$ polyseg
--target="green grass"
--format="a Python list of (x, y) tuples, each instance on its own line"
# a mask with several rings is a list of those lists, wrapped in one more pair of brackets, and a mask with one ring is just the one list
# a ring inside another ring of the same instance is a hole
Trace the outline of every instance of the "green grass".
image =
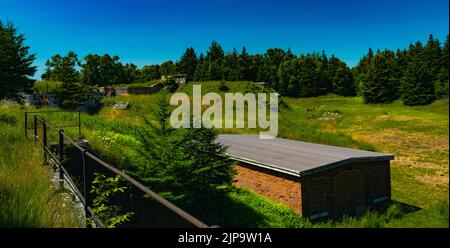
[(36, 81), (34, 84), (34, 86), (38, 92), (50, 92), (59, 91), (61, 87), (62, 83), (63, 82), (53, 81)]
[(74, 216), (71, 206), (71, 199), (59, 194), (55, 194), (55, 188), (50, 180), (52, 169), (43, 165), (43, 157), (42, 150), (37, 147), (30, 139), (26, 139), (23, 132), (22, 123), (23, 109), (13, 105), (0, 104), (0, 206), (0, 227), (74, 227), (79, 225)]
[[(405, 215), (405, 221), (402, 225), (403, 216), (395, 220), (397, 226), (419, 227), (423, 226), (422, 219), (429, 217), (435, 218), (429, 222), (436, 227), (448, 227), (448, 219), (439, 217), (442, 208), (448, 207), (448, 173), (449, 161), (448, 136), (449, 138), (448, 100), (439, 100), (428, 106), (412, 107), (403, 106), (401, 102), (397, 101), (391, 104), (364, 104), (360, 97), (343, 97), (332, 95), (313, 98), (283, 99), (290, 107), (281, 109), (279, 137), (326, 144), (392, 153), (397, 155), (391, 166), (392, 188), (392, 196), (395, 201), (422, 209)], [(132, 109), (127, 111), (104, 108), (100, 113), (100, 118), (114, 124), (123, 123), (138, 125), (142, 124), (142, 116), (151, 116), (151, 112), (154, 107), (155, 95), (143, 96), (121, 96), (113, 99), (120, 101), (126, 100), (132, 103)], [(354, 224), (359, 220), (349, 219), (351, 226), (366, 225), (362, 222), (367, 221), (369, 226), (377, 226), (369, 222), (385, 223), (376, 225), (389, 226), (390, 218), (383, 220), (384, 216), (376, 217), (370, 215), (360, 219), (360, 224)], [(225, 93), (218, 90), (220, 82), (202, 82), (202, 93), (213, 92)], [(243, 91), (245, 84), (237, 82), (226, 82), (230, 92)], [(257, 133), (258, 130), (244, 129), (220, 129), (221, 133)], [(337, 112), (341, 114), (336, 119), (325, 121), (317, 119), (327, 112)], [(184, 86), (179, 91), (191, 94), (193, 82)], [(128, 128), (120, 132), (124, 134), (129, 134), (133, 128)], [(284, 226), (292, 226), (291, 222), (284, 222)], [(281, 212), (275, 211), (275, 215), (284, 216)], [(254, 204), (255, 209), (261, 208), (258, 204)], [(132, 146), (126, 149), (133, 150)], [(413, 224), (416, 218), (418, 223)]]
[[(327, 222), (311, 223), (299, 217), (290, 209), (247, 190), (235, 190), (225, 196), (203, 204), (198, 209), (194, 206), (186, 206), (209, 224), (216, 224), (222, 226), (263, 227), (448, 227), (448, 204), (449, 132), (448, 99), (437, 101), (428, 106), (412, 107), (403, 106), (400, 100), (390, 104), (364, 104), (360, 97), (344, 97), (329, 95), (315, 98), (283, 99), (288, 106), (280, 110), (279, 137), (390, 153), (397, 155), (391, 167), (392, 198), (396, 203), (385, 211), (370, 211), (360, 218), (347, 218), (338, 222)], [(143, 117), (151, 118), (157, 95), (131, 95), (115, 97), (107, 101), (125, 101), (131, 103), (131, 110), (115, 110), (110, 107), (105, 107), (96, 115), (82, 114), (83, 134), (97, 151), (120, 166), (132, 163), (139, 163), (135, 140), (136, 131), (143, 122)], [(234, 82), (226, 82), (230, 92), (244, 92), (250, 83)], [(218, 90), (220, 82), (202, 82), (202, 93), (213, 92), (225, 93)], [(219, 129), (220, 133), (256, 133), (260, 130), (246, 129)], [(54, 114), (50, 121), (63, 123), (71, 120), (70, 117)], [(328, 112), (340, 113), (336, 118), (326, 121), (318, 119)], [(194, 82), (183, 86), (179, 91), (191, 94)], [(202, 207), (210, 209), (218, 209), (207, 214), (202, 212)], [(224, 211), (231, 208), (236, 211)]]
[(115, 87), (122, 88), (120, 87), (129, 88), (146, 87), (148, 87), (158, 83), (160, 83), (161, 80), (151, 80), (151, 81), (140, 83), (121, 84), (116, 84), (112, 86)]

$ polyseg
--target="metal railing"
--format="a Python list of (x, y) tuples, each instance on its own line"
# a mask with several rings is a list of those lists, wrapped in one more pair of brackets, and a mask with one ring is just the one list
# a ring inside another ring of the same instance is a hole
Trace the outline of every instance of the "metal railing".
[[(66, 181), (83, 205), (85, 210), (86, 216), (90, 216), (95, 224), (99, 227), (106, 228), (106, 226), (94, 212), (92, 208), (92, 198), (88, 193), (88, 174), (92, 174), (92, 167), (88, 166), (87, 159), (94, 161), (96, 165), (98, 165), (110, 172), (121, 177), (147, 195), (196, 227), (205, 228), (209, 226), (150, 189), (122, 171), (111, 165), (93, 153), (76, 142), (58, 126), (54, 126), (50, 124), (44, 119), (38, 116), (39, 113), (48, 113), (45, 111), (41, 112), (25, 112), (25, 135), (28, 135), (28, 130), (33, 128), (33, 135), (35, 142), (43, 146), (43, 152), (45, 161), (51, 160), (56, 165), (55, 169), (59, 174), (59, 181), (61, 188)], [(82, 189), (80, 190), (76, 185), (72, 177), (64, 165), (65, 147), (72, 146), (80, 153), (82, 160)], [(33, 114), (33, 123), (32, 128), (28, 127), (28, 114)], [(58, 138), (51, 141), (52, 145), (50, 145), (49, 137), (56, 137), (48, 132), (57, 133)], [(81, 126), (79, 122), (77, 125), (62, 125), (65, 126), (78, 127), (80, 137)], [(53, 111), (56, 112), (63, 112), (61, 111)]]

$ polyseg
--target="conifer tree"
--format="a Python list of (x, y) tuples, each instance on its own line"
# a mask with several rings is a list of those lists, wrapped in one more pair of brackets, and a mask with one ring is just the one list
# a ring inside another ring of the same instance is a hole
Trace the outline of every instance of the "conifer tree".
[(437, 97), (441, 98), (447, 96), (449, 96), (449, 36), (447, 36), (443, 47), (442, 50), (440, 61), (440, 67), (437, 79), (436, 78), (435, 89), (435, 93)]
[(402, 79), (402, 90), (403, 94), (402, 98), (405, 105), (425, 105), (430, 103), (434, 101), (435, 97), (434, 93), (434, 89), (433, 78), (430, 72), (427, 64), (424, 60), (419, 57), (415, 57), (409, 63)]
[(209, 64), (206, 60), (202, 52), (199, 57), (195, 72), (194, 76), (194, 80), (197, 81), (205, 81), (209, 80), (209, 73), (208, 75)]
[(219, 80), (223, 79), (224, 74), (223, 70), (223, 66), (224, 52), (221, 46), (215, 41), (213, 41), (208, 51), (205, 59), (208, 64), (208, 80)]
[(392, 51), (386, 50), (381, 52), (379, 51), (374, 55), (370, 62), (369, 68), (367, 74), (367, 80), (362, 82), (362, 95), (366, 103), (387, 103), (393, 101), (399, 97), (399, 88), (398, 67), (395, 59), (395, 55)]
[(195, 51), (192, 47), (186, 49), (180, 60), (176, 65), (178, 73), (185, 74), (187, 75), (187, 80), (190, 81), (194, 78), (194, 76), (196, 68), (198, 62), (197, 57)]
[(4, 24), (0, 19), (0, 99), (8, 98), (21, 100), (18, 93), (31, 91), (34, 80), (30, 78), (33, 77), (36, 71), (36, 67), (32, 65), (36, 55), (29, 53), (29, 47), (24, 44), (25, 39), (23, 35), (17, 33), (17, 30), (12, 23)]

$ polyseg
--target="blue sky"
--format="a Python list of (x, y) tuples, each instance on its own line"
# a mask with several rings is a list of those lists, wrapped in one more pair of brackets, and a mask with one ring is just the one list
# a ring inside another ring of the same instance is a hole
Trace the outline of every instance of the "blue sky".
[(440, 0), (418, 1), (413, 0), (389, 1), (346, 0), (338, 1), (325, 0), (309, 1), (261, 0), (257, 1), (233, 0), (174, 1), (130, 0), (79, 0), (67, 1), (45, 0), (0, 0), (0, 19), (10, 19), (26, 37), (32, 52), (37, 54), (38, 78), (45, 68), (45, 61), (57, 53), (64, 54), (71, 50), (76, 51), (80, 57), (90, 53), (118, 55), (123, 62), (131, 62), (140, 66), (178, 59), (186, 47), (193, 46), (198, 53), (207, 50), (212, 39), (218, 41), (227, 52), (235, 47), (239, 49), (245, 45), (250, 53), (262, 53), (269, 47), (291, 48), (295, 54), (324, 50), (329, 54), (334, 54), (353, 67), (370, 46), (375, 49), (394, 48), (406, 48), (410, 42), (420, 40), (425, 42), (431, 33), (442, 41), (449, 32), (449, 2)]

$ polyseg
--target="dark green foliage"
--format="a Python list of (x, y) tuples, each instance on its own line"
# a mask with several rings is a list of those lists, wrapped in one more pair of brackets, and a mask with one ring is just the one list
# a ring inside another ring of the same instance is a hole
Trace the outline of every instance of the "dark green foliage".
[(22, 92), (27, 92), (31, 90), (34, 82), (31, 78), (36, 73), (36, 67), (32, 65), (36, 55), (29, 54), (29, 47), (24, 45), (25, 38), (22, 34), (18, 34), (16, 29), (12, 23), (4, 24), (0, 19), (0, 100), (5, 98), (18, 99), (20, 98), (18, 93)]
[(354, 80), (351, 71), (348, 67), (344, 66), (339, 68), (338, 68), (335, 73), (333, 79), (333, 85), (334, 93), (344, 96), (355, 96), (356, 94), (356, 88), (354, 84)]
[(197, 58), (195, 51), (192, 47), (188, 48), (187, 48), (185, 52), (182, 56), (180, 60), (176, 65), (178, 74), (179, 73), (188, 75), (187, 76), (187, 81), (191, 81), (194, 77), (195, 72), (198, 61)]
[(284, 50), (277, 48), (272, 48), (267, 50), (263, 56), (263, 60), (261, 66), (258, 70), (258, 75), (259, 81), (263, 81), (269, 84), (273, 88), (282, 91), (286, 88), (282, 89), (278, 86), (279, 80), (280, 82), (279, 76), (277, 72), (281, 64), (288, 59), (287, 54)]
[(84, 62), (81, 66), (82, 80), (83, 83), (89, 85), (100, 85), (102, 81), (101, 75), (100, 72), (100, 61), (101, 57), (99, 55), (93, 54), (89, 54), (84, 57)]
[(61, 108), (71, 110), (77, 109), (82, 106), (81, 105), (83, 101), (85, 92), (84, 88), (80, 83), (74, 82), (63, 82), (61, 86), (61, 90), (58, 92), (58, 96), (61, 102), (60, 101), (60, 106)]
[(447, 36), (446, 40), (443, 47), (440, 60), (440, 70), (439, 70), (435, 85), (435, 92), (437, 97), (444, 97), (449, 95), (449, 37)]
[(53, 56), (50, 60), (47, 60), (46, 65), (47, 66), (46, 71), (41, 75), (42, 79), (47, 80), (66, 82), (80, 82), (80, 74), (77, 70), (76, 67), (79, 63), (77, 54), (73, 51), (69, 51), (66, 56), (62, 56), (58, 54)]
[[(104, 175), (99, 173), (95, 173), (95, 177), (92, 183), (92, 187), (89, 193), (93, 194), (93, 202), (92, 207), (93, 211), (105, 225), (109, 228), (114, 228), (130, 220), (134, 213), (132, 212), (123, 213), (123, 207), (112, 203), (117, 196), (124, 193), (127, 187), (120, 185), (121, 179), (119, 175), (112, 177), (107, 177)], [(90, 220), (91, 222), (94, 220)]]
[(395, 100), (399, 97), (399, 88), (398, 67), (396, 62), (394, 52), (386, 50), (384, 51), (378, 51), (370, 62), (367, 77), (367, 81), (363, 81), (362, 88), (362, 94), (366, 103), (384, 103), (391, 102)]
[(217, 137), (217, 133), (214, 129), (200, 128), (189, 128), (183, 134), (178, 148), (183, 152), (187, 159), (192, 164), (184, 171), (187, 175), (185, 175), (184, 189), (188, 192), (193, 193), (194, 197), (198, 193), (216, 192), (226, 189), (231, 185), (234, 174), (233, 163), (225, 155), (226, 148), (222, 145), (214, 141)]
[(7, 114), (1, 113), (0, 116), (0, 124), (3, 123), (13, 126), (17, 123), (17, 120), (15, 116)]
[(135, 82), (139, 77), (139, 72), (136, 65), (131, 63), (128, 63), (123, 66), (121, 78), (121, 82), (127, 84)]
[(194, 76), (194, 80), (199, 81), (205, 81), (209, 80), (209, 64), (207, 60), (205, 58), (202, 52), (199, 57)]
[(229, 88), (230, 87), (226, 86), (226, 82), (225, 80), (221, 80), (220, 83), (219, 90), (223, 91), (225, 92), (229, 90)]
[(242, 79), (243, 78), (242, 71), (240, 67), (239, 59), (239, 55), (236, 49), (235, 50), (234, 48), (232, 53), (227, 53), (224, 58), (223, 63), (223, 78), (228, 81), (237, 81)]
[(279, 83), (274, 85), (282, 95), (285, 95), (293, 97), (309, 97), (321, 95), (329, 93), (330, 91), (344, 95), (353, 95), (355, 91), (351, 74), (346, 65), (333, 56), (330, 63), (325, 56), (320, 57), (316, 54), (311, 54), (307, 55), (303, 55), (298, 58), (293, 58), (284, 62), (279, 66), (278, 71)]
[(248, 54), (245, 46), (244, 46), (240, 55), (239, 54), (239, 59), (238, 64), (239, 62), (239, 67), (241, 78), (238, 78), (246, 81), (255, 81), (255, 77), (252, 74), (252, 64), (251, 66), (252, 61), (252, 57)]
[(178, 89), (179, 85), (172, 76), (168, 76), (163, 80), (162, 81), (163, 88), (169, 92), (173, 93)]
[(161, 78), (160, 70), (160, 66), (158, 65), (151, 65), (149, 66), (145, 66), (139, 70), (138, 76), (136, 80), (138, 82), (146, 82)]
[(177, 70), (176, 66), (173, 61), (169, 60), (161, 64), (159, 69), (161, 77), (162, 76), (172, 76), (176, 74), (176, 70)]
[(128, 166), (129, 173), (141, 179), (146, 185), (167, 197), (174, 200), (182, 198), (188, 195), (194, 196), (198, 193), (215, 192), (225, 189), (230, 184), (233, 175), (232, 164), (224, 155), (225, 150), (221, 145), (214, 143), (216, 136), (216, 131), (208, 129), (190, 129), (186, 130), (174, 129), (169, 125), (170, 109), (167, 90), (163, 90), (161, 95), (157, 103), (158, 107), (154, 114), (157, 125), (150, 121), (146, 120), (147, 125), (140, 131), (140, 138), (142, 146), (139, 152), (144, 159), (144, 162), (138, 166)]
[(357, 94), (361, 96), (363, 95), (363, 86), (367, 81), (368, 77), (368, 73), (371, 61), (373, 57), (373, 51), (370, 47), (368, 53), (368, 54), (364, 56), (363, 57), (359, 62), (357, 66), (355, 66), (352, 70), (354, 77)]
[(424, 60), (416, 58), (409, 63), (404, 76), (402, 79), (402, 83), (403, 101), (405, 105), (424, 105), (429, 104), (435, 100), (434, 90), (433, 77), (427, 65)]
[(221, 46), (215, 41), (213, 41), (210, 46), (206, 56), (205, 58), (205, 62), (203, 63), (207, 63), (208, 67), (207, 73), (208, 77), (208, 80), (219, 80), (223, 79), (224, 75), (223, 66), (224, 52)]

